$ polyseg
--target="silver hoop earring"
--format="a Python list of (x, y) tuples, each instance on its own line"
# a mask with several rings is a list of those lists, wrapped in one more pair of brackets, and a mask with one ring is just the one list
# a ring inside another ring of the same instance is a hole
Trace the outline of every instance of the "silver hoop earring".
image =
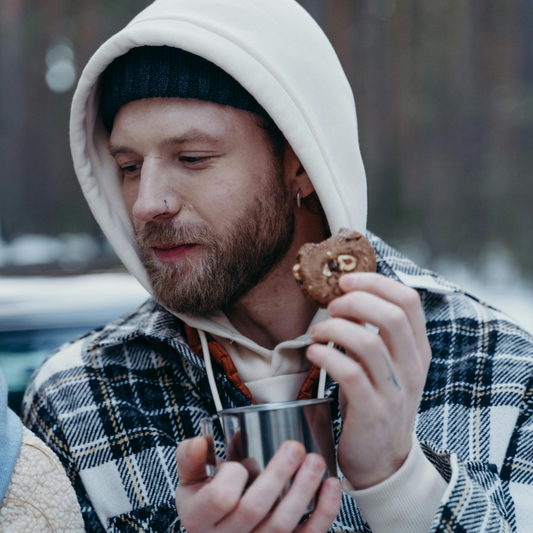
[(297, 193), (296, 199), (297, 207), (300, 208), (302, 207), (301, 190), (300, 188)]

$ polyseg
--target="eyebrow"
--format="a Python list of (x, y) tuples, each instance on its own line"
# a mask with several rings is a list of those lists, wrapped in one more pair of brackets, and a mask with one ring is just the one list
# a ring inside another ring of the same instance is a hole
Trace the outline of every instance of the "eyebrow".
[[(212, 145), (222, 144), (223, 140), (221, 137), (211, 135), (194, 128), (180, 136), (166, 139), (160, 145), (164, 147), (179, 146), (191, 142), (201, 142)], [(109, 144), (108, 148), (109, 152), (113, 157), (119, 154), (127, 154), (132, 153), (136, 151), (126, 146), (115, 145)]]

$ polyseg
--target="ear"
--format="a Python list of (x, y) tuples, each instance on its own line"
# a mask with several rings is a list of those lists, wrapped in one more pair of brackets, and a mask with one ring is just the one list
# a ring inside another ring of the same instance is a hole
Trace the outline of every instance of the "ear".
[(292, 199), (295, 199), (299, 190), (302, 199), (308, 196), (314, 191), (314, 187), (311, 182), (307, 173), (291, 146), (287, 144), (285, 156), (285, 178), (287, 187), (290, 191)]

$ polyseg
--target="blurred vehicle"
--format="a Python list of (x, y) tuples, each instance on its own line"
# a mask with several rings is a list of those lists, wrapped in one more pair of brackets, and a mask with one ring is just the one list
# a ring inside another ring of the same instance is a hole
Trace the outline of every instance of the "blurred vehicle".
[(44, 277), (0, 277), (0, 367), (5, 375), (9, 390), (9, 401), (11, 409), (20, 414), (20, 405), (24, 391), (33, 372), (50, 352), (62, 345), (127, 313), (140, 305), (150, 297), (146, 290), (130, 274), (93, 274), (80, 276), (48, 278)]

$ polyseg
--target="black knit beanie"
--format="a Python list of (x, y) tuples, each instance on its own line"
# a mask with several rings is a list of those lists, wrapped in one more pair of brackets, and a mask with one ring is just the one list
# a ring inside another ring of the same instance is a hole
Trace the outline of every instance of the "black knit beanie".
[(130, 102), (141, 99), (159, 97), (175, 97), (196, 99), (234, 107), (240, 109), (249, 111), (260, 116), (269, 118), (266, 112), (249, 92), (244, 89), (236, 80), (219, 67), (204, 58), (177, 48), (165, 46), (142, 46), (130, 50), (125, 54), (115, 59), (105, 70), (100, 102), (100, 111), (106, 130), (111, 133), (115, 116), (121, 107)]

